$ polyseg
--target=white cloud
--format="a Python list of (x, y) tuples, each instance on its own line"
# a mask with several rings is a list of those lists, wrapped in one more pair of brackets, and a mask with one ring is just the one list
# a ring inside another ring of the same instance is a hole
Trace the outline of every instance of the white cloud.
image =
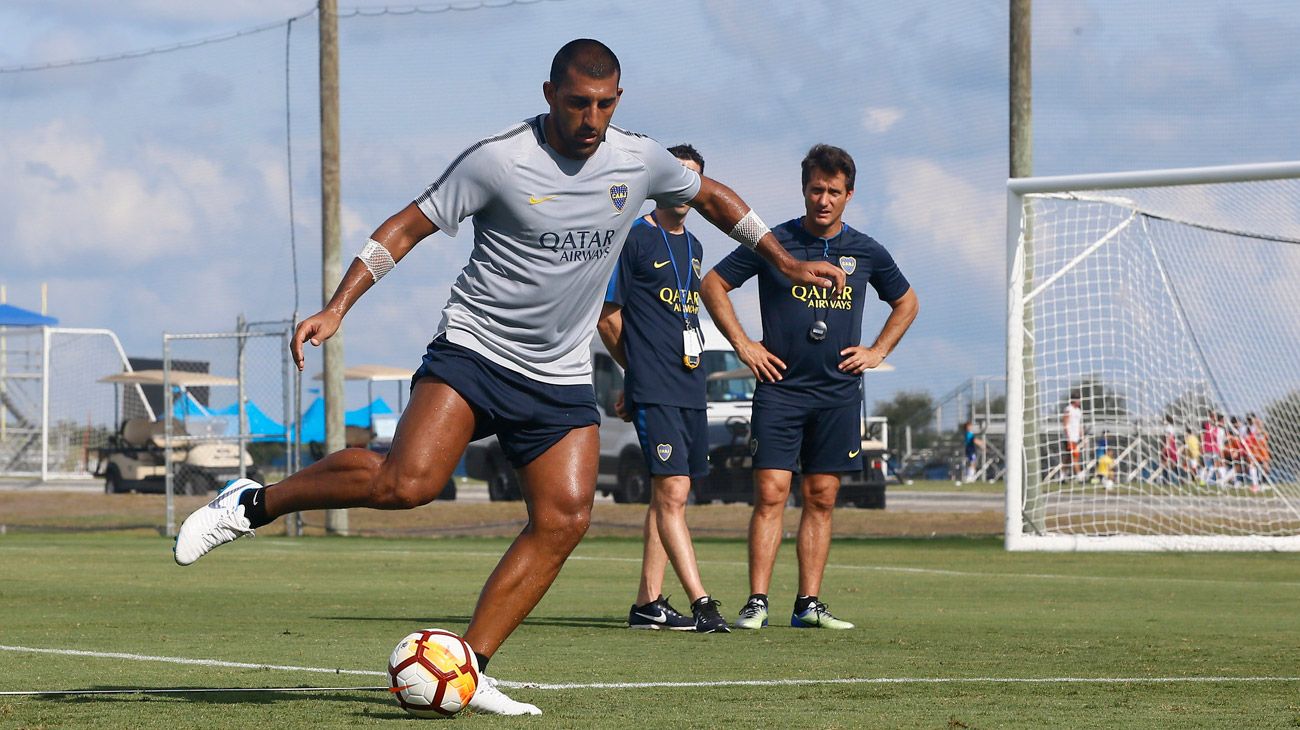
[(869, 133), (880, 134), (887, 132), (906, 115), (900, 107), (869, 107), (864, 111), (863, 120), (863, 126)]
[(155, 254), (172, 240), (183, 237), (193, 229), (193, 221), (181, 212), (183, 202), (175, 190), (155, 190), (141, 170), (108, 164), (104, 141), (84, 131), (76, 132), (66, 123), (57, 121), (33, 130), (7, 134), (0, 146), (0, 167), (12, 172), (0, 179), (0, 204), (9, 210), (0, 220), (0, 236), (25, 243), (17, 252), (26, 263), (58, 264), (85, 254), (108, 250), (128, 264)]
[(25, 242), (17, 251), (21, 263), (46, 265), (111, 261), (109, 268), (127, 267), (154, 257), (179, 255), (193, 251), (195, 231), (220, 231), (236, 225), (245, 193), (221, 162), (196, 152), (147, 143), (131, 150), (110, 151), (106, 142), (87, 126), (55, 121), (33, 129), (6, 133), (0, 143), (0, 168), (10, 173), (0, 178), (0, 238)]
[(903, 234), (908, 246), (926, 250), (920, 258), (937, 261), (959, 259), (966, 269), (970, 279), (976, 281), (999, 280), (1003, 274), (1004, 260), (1001, 244), (1005, 237), (1005, 196), (1000, 190), (962, 178), (935, 160), (908, 158), (888, 160), (883, 163), (887, 202), (884, 209), (885, 219)]
[[(383, 221), (369, 221), (363, 215), (350, 205), (342, 204), (340, 216), (341, 237), (343, 241), (363, 240), (370, 235), (379, 225)], [(349, 246), (345, 242), (343, 246), (344, 250), (349, 250)]]

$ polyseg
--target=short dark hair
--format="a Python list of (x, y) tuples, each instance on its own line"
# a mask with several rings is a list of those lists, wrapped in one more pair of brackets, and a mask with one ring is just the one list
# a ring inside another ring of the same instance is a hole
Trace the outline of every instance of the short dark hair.
[(621, 68), (618, 60), (612, 50), (597, 40), (583, 38), (567, 42), (556, 54), (551, 65), (549, 81), (557, 87), (571, 68), (590, 78), (603, 79), (612, 75), (621, 76)]
[(843, 173), (846, 179), (846, 191), (854, 191), (856, 167), (852, 157), (848, 152), (840, 148), (825, 144), (816, 144), (809, 151), (801, 163), (802, 171), (802, 186), (807, 188), (813, 168), (829, 175)]
[(699, 152), (690, 144), (680, 144), (668, 148), (668, 152), (680, 160), (687, 160), (695, 162), (700, 168), (700, 173), (703, 174), (705, 163), (703, 158)]

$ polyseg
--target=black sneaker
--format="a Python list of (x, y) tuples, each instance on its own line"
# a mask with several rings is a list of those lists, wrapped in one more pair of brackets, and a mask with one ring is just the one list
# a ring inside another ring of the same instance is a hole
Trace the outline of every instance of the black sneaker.
[(670, 605), (665, 597), (661, 595), (656, 600), (642, 606), (633, 605), (630, 610), (628, 620), (628, 628), (657, 630), (664, 629), (682, 631), (696, 630), (696, 622), (678, 612)]
[(730, 629), (725, 619), (721, 617), (719, 610), (720, 602), (706, 595), (691, 604), (691, 608), (694, 618), (694, 630), (702, 633), (729, 633)]

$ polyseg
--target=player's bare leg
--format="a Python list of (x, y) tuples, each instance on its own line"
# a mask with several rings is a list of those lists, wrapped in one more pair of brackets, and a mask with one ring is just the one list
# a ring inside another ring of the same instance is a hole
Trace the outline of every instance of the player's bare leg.
[(837, 474), (811, 473), (805, 475), (801, 486), (803, 502), (797, 545), (799, 572), (799, 592), (791, 618), (791, 625), (798, 628), (852, 629), (855, 625), (832, 616), (826, 604), (817, 599), (828, 557), (832, 530), (832, 515), (841, 481)]
[(704, 633), (729, 633), (730, 628), (718, 611), (719, 603), (706, 593), (700, 575), (692, 540), (686, 520), (685, 507), (691, 486), (691, 477), (683, 475), (654, 477), (651, 505), (648, 512), (655, 515), (660, 540), (690, 601), (694, 630)]
[(751, 594), (768, 594), (772, 572), (782, 537), (782, 520), (792, 481), (792, 472), (778, 469), (756, 469), (754, 473), (755, 487), (755, 500), (749, 528), (749, 573)]
[(689, 476), (655, 476), (653, 482), (652, 498), (648, 514), (653, 515), (657, 528), (657, 541), (673, 565), (675, 572), (692, 603), (705, 595), (688, 526), (685, 517), (685, 506), (691, 483)]
[(799, 569), (799, 594), (809, 596), (818, 596), (828, 556), (832, 531), (832, 516), (841, 480), (837, 474), (806, 474), (801, 485), (803, 504), (797, 540), (797, 550)]
[(774, 564), (780, 545), (782, 533), (782, 520), (792, 480), (792, 471), (773, 469), (755, 469), (754, 474), (754, 505), (749, 527), (748, 546), (750, 596), (733, 625), (742, 629), (758, 629), (768, 624), (768, 607), (767, 596)]
[(385, 458), (365, 449), (347, 449), (331, 454), (266, 490), (267, 515), (272, 517), (303, 510), (363, 507), (378, 509), (410, 509), (433, 501), (446, 483), (466, 448), (475, 426), (473, 409), (451, 386), (433, 376), (420, 379), (412, 391), (411, 399), (398, 424), (389, 453)]
[(656, 512), (651, 508), (646, 511), (643, 527), (643, 552), (641, 576), (636, 601), (636, 605), (645, 605), (656, 600), (662, 593), (662, 584), (669, 557), (660, 538), (660, 532)]
[(399, 421), (390, 453), (384, 457), (365, 449), (346, 449), (334, 453), (274, 485), (265, 488), (249, 479), (237, 480), (208, 505), (191, 514), (181, 526), (174, 550), (176, 562), (187, 566), (216, 547), (252, 533), (255, 528), (289, 512), (317, 509), (364, 507), (379, 509), (408, 509), (433, 501), (447, 482), (474, 429), (475, 415), (466, 401), (447, 384), (431, 376), (420, 380), (413, 389), (410, 404)]
[(643, 528), (643, 550), (641, 575), (636, 602), (629, 608), (628, 627), (634, 629), (692, 631), (696, 629), (696, 622), (673, 607), (662, 594), (665, 571), (670, 558), (661, 539), (660, 516), (654, 505), (654, 496), (659, 490), (659, 483), (664, 477), (657, 476), (653, 478), (651, 503), (646, 512)]
[(523, 490), (529, 513), (529, 522), (502, 558), (484, 586), (464, 638), (476, 652), (490, 657), (539, 602), (558, 574), (568, 556), (584, 536), (589, 525), (597, 475), (599, 451), (597, 426), (588, 426), (574, 430), (521, 470)]

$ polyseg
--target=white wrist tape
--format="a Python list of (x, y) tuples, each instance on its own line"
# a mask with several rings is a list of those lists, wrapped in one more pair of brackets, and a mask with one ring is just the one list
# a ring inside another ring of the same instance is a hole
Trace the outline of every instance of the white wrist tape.
[(748, 248), (752, 250), (756, 248), (760, 239), (771, 231), (751, 208), (737, 223), (730, 232), (729, 236)]
[(380, 279), (394, 268), (395, 262), (388, 250), (373, 239), (369, 239), (357, 257), (365, 266), (372, 276), (373, 281), (377, 283)]

